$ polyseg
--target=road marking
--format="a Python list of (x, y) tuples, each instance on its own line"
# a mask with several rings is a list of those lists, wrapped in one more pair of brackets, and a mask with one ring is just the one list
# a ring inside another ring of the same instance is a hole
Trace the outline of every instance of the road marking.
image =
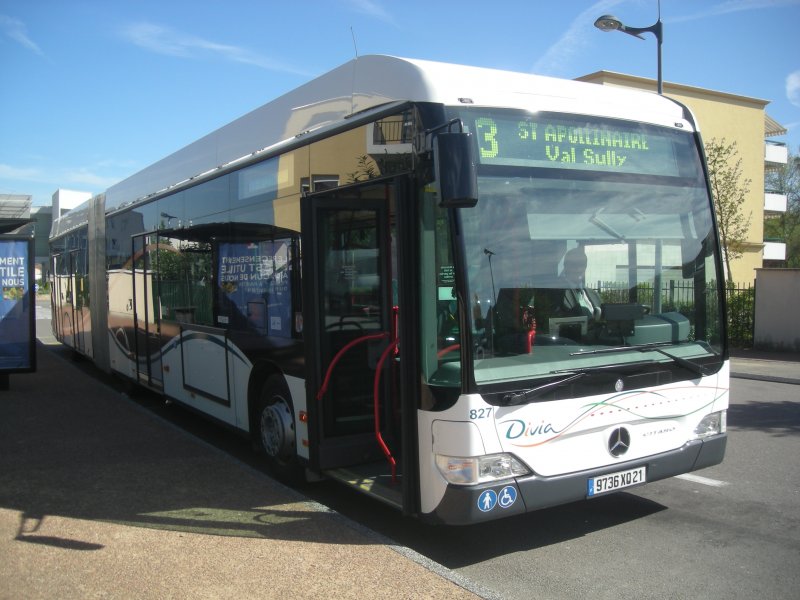
[(683, 474), (675, 476), (677, 478), (713, 487), (724, 487), (730, 484), (727, 482), (704, 477), (698, 475), (690, 474)]

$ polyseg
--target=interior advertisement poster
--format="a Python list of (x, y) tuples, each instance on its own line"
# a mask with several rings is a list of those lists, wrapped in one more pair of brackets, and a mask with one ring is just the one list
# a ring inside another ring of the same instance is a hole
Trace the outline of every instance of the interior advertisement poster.
[(2, 293), (0, 297), (0, 376), (10, 373), (29, 372), (35, 370), (35, 311), (33, 277), (33, 238), (15, 237), (0, 235), (0, 289)]
[(262, 335), (287, 338), (291, 338), (291, 310), (290, 259), (291, 245), (287, 239), (252, 243), (219, 243), (219, 269), (218, 276), (221, 312), (226, 313), (233, 326), (244, 326)]

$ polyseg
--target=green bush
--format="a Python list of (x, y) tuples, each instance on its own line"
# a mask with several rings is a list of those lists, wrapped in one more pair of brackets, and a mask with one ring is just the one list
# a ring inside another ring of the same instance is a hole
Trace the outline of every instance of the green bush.
[(755, 303), (755, 288), (737, 288), (730, 284), (726, 288), (728, 315), (728, 337), (731, 345), (737, 347), (750, 347), (753, 343), (753, 334)]

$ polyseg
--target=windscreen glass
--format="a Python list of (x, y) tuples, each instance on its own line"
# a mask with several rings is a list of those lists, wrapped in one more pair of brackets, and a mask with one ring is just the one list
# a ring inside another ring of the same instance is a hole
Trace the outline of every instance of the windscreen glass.
[(602, 368), (619, 364), (658, 365), (678, 362), (690, 379), (717, 370), (721, 351), (720, 296), (713, 220), (701, 163), (693, 133), (621, 121), (551, 114), (531, 114), (515, 111), (471, 109), (459, 113), (466, 127), (475, 135), (479, 161), (479, 201), (476, 207), (460, 210), (464, 243), (475, 381), (478, 385), (558, 376), (584, 368)]

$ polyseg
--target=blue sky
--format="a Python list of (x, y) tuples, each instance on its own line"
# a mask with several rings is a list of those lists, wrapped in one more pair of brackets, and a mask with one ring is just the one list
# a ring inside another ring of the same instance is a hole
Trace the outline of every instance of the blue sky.
[[(602, 69), (656, 78), (656, 41), (647, 33), (644, 41), (617, 33), (603, 33), (592, 26), (599, 15), (613, 13), (630, 26), (643, 27), (656, 23), (657, 0), (543, 1), (345, 0), (0, 0), (0, 193), (32, 194), (35, 205), (46, 205), (57, 188), (97, 193), (183, 146), (289, 90), (359, 54), (389, 54), (573, 78)], [(797, 154), (800, 149), (800, 0), (662, 0), (664, 80), (770, 100), (766, 112), (790, 130), (782, 139)]]

